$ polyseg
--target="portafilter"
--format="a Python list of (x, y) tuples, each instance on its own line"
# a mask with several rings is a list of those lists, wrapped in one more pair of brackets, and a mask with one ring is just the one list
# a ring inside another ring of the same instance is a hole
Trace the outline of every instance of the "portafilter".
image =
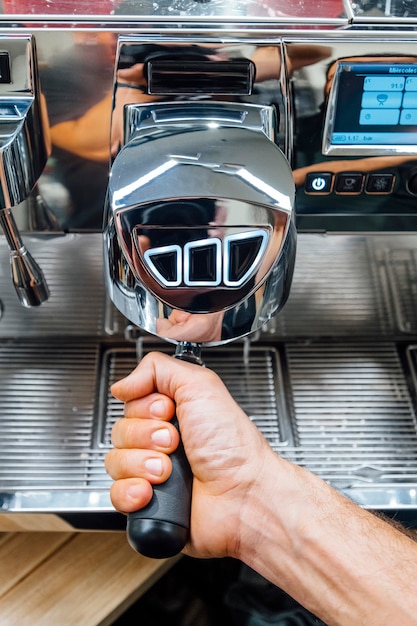
[[(137, 327), (176, 345), (176, 356), (201, 363), (201, 347), (222, 345), (253, 333), (281, 309), (289, 294), (295, 258), (296, 238), (293, 213), (294, 185), (291, 169), (285, 156), (266, 132), (274, 109), (257, 105), (218, 103), (178, 102), (129, 105), (126, 111), (126, 142), (115, 158), (111, 169), (106, 204), (104, 230), (104, 260), (108, 293), (116, 307)], [(152, 500), (145, 508), (128, 516), (127, 530), (129, 543), (142, 555), (163, 559), (181, 551), (189, 536), (192, 475), (182, 445), (172, 456), (172, 474), (166, 483), (154, 487)]]

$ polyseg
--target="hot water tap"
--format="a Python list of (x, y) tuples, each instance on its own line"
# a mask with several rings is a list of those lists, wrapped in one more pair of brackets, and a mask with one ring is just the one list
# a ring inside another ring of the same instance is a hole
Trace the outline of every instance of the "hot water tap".
[[(188, 100), (132, 104), (125, 106), (123, 147), (114, 159), (109, 180), (104, 223), (105, 266), (107, 289), (114, 304), (132, 323), (152, 334), (176, 345), (176, 356), (201, 363), (201, 347), (222, 345), (256, 331), (283, 307), (289, 293), (295, 257), (296, 239), (293, 213), (294, 185), (291, 169), (285, 156), (273, 140), (276, 121), (274, 107), (237, 102)], [(192, 475), (182, 448), (172, 455), (173, 472), (166, 484), (155, 486), (152, 500), (145, 509), (129, 515), (127, 526), (129, 542), (140, 553), (157, 559), (179, 553), (188, 539)]]
[(49, 298), (49, 290), (41, 269), (32, 257), (23, 242), (11, 208), (17, 206), (29, 197), (41, 174), (47, 160), (49, 148), (46, 115), (40, 90), (37, 68), (35, 44), (33, 37), (15, 35), (0, 38), (0, 223), (10, 250), (11, 273), (14, 286), (20, 302), (25, 306), (37, 306)]

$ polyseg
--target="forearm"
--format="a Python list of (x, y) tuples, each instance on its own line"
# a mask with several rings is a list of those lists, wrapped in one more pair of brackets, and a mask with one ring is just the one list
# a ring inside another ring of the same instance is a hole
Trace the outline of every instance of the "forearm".
[(346, 499), (321, 480), (303, 469), (296, 467), (277, 457), (274, 461), (275, 471), (266, 474), (258, 488), (251, 491), (241, 522), (239, 558), (285, 591), (330, 626), (391, 626), (395, 624), (410, 626), (417, 624), (417, 595), (415, 591), (417, 576), (417, 544), (385, 522)]

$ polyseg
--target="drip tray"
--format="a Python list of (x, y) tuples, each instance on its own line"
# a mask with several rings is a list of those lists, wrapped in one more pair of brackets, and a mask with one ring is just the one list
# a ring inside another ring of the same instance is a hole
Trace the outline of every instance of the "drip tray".
[[(278, 352), (272, 348), (262, 348), (255, 346), (250, 349), (250, 356), (246, 364), (243, 355), (242, 348), (208, 349), (203, 354), (205, 365), (218, 373), (234, 398), (260, 429), (273, 448), (277, 450), (294, 444), (291, 426), (286, 414), (284, 399), (280, 392), (283, 388), (281, 368)], [(111, 444), (111, 430), (113, 425), (123, 414), (123, 406), (107, 391), (110, 385), (128, 374), (136, 366), (136, 355), (132, 349), (106, 351), (104, 363), (104, 402), (99, 415), (99, 437), (98, 445), (109, 448)]]
[[(287, 342), (276, 346), (252, 345), (247, 364), (241, 346), (205, 350), (204, 357), (207, 367), (217, 371), (236, 400), (262, 432), (276, 452), (318, 474), (348, 496), (369, 509), (417, 509), (417, 425), (414, 407), (414, 389), (417, 378), (417, 348), (411, 345), (405, 350), (393, 342), (321, 342)], [(0, 420), (0, 498), (2, 510), (12, 512), (55, 512), (64, 516), (69, 512), (96, 514), (113, 511), (109, 497), (110, 480), (104, 469), (104, 457), (110, 446), (112, 425), (123, 415), (123, 406), (107, 391), (113, 382), (127, 375), (136, 366), (136, 352), (129, 346), (105, 346), (96, 342), (41, 345), (35, 342), (24, 345), (6, 342), (0, 346), (0, 401), (3, 408)]]
[[(306, 344), (290, 344), (285, 348), (292, 394), (292, 421), (298, 446), (290, 454), (296, 462), (309, 468), (357, 502), (369, 508), (392, 509), (417, 506), (417, 426), (413, 395), (409, 389), (400, 352), (396, 344), (388, 342), (374, 343), (359, 342), (339, 343), (314, 342)], [(409, 364), (414, 367), (409, 355)]]

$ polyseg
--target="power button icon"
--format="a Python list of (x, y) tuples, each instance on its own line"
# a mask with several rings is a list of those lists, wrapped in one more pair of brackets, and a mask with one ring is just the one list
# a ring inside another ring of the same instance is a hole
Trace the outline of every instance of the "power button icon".
[(313, 179), (311, 185), (314, 191), (322, 191), (326, 186), (326, 182), (325, 178), (319, 176), (314, 178)]
[(313, 194), (326, 194), (330, 193), (332, 185), (332, 173), (326, 172), (311, 172), (307, 174), (305, 181), (305, 192)]

